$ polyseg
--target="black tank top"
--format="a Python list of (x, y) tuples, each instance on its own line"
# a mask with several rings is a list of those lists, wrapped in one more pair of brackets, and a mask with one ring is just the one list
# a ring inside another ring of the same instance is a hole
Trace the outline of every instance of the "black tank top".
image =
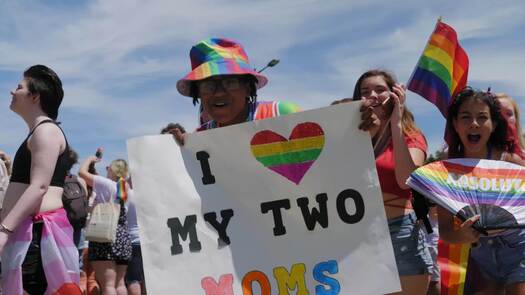
[[(15, 182), (29, 184), (30, 182), (31, 158), (31, 153), (27, 146), (27, 142), (30, 136), (33, 134), (37, 127), (45, 123), (52, 123), (58, 125), (55, 121), (48, 119), (42, 121), (33, 128), (17, 151), (14, 158), (12, 170), (12, 174), (10, 180), (11, 182)], [(61, 128), (60, 129), (64, 135), (66, 146), (63, 152), (59, 155), (50, 184), (52, 186), (63, 187), (67, 172), (66, 170), (68, 159), (69, 148), (67, 140)]]

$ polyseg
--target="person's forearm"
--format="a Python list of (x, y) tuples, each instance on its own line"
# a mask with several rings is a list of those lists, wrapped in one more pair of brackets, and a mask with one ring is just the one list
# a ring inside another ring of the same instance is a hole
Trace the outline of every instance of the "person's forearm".
[(407, 189), (410, 188), (406, 185), (406, 181), (412, 172), (418, 167), (415, 163), (410, 152), (405, 140), (400, 123), (396, 124), (392, 123), (391, 125), (393, 145), (395, 168), (395, 172), (396, 180), (399, 186), (403, 189)]
[(24, 192), (17, 201), (13, 207), (9, 212), (2, 220), (2, 225), (8, 229), (14, 231), (23, 220), (37, 212), (42, 202), (42, 200), (46, 192), (47, 192), (48, 186), (44, 185), (30, 184)]
[(94, 174), (90, 173), (89, 170), (89, 166), (95, 161), (90, 157), (89, 157), (81, 163), (79, 170), (79, 175), (86, 183), (88, 185), (92, 187), (93, 185), (93, 180)]

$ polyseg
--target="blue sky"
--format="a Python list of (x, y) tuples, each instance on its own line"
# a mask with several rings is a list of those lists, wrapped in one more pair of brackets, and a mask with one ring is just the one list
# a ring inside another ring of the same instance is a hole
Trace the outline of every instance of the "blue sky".
[[(176, 81), (190, 71), (189, 50), (199, 40), (211, 37), (229, 37), (242, 43), (250, 58), (252, 66), (259, 69), (274, 57), (281, 60), (280, 64), (264, 72), (271, 82), (258, 93), (261, 100), (273, 99), (295, 101), (305, 110), (325, 106), (335, 99), (351, 96), (355, 81), (362, 72), (378, 67), (393, 71), (401, 82), (406, 83), (439, 16), (457, 30), (462, 45), (470, 57), (469, 85), (485, 89), (490, 85), (495, 92), (507, 92), (525, 108), (525, 76), (521, 73), (525, 66), (525, 1), (352, 1), (318, 0), (258, 1), (220, 0), (200, 1), (144, 0), (54, 1), (0, 0), (0, 148), (13, 155), (28, 131), (24, 122), (8, 109), (11, 98), (9, 91), (16, 86), (24, 69), (38, 63), (48, 65), (60, 75), (64, 83), (65, 97), (59, 116), (71, 144), (83, 158), (93, 153), (99, 145), (105, 148), (105, 161), (120, 157), (126, 158), (126, 138), (155, 133), (169, 122), (179, 122), (192, 131), (197, 125), (197, 111), (190, 99), (182, 96), (175, 90)], [(444, 120), (435, 107), (417, 95), (409, 92), (408, 105), (415, 115), (418, 126), (424, 131), (432, 152), (441, 146)]]

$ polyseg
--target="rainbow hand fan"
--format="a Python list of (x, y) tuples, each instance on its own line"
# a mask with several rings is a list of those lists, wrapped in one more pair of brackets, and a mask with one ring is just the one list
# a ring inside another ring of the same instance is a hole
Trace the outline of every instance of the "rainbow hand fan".
[(407, 184), (413, 189), (432, 201), (446, 209), (463, 220), (467, 219), (475, 215), (480, 215), (480, 220), (475, 224), (476, 228), (483, 231), (496, 229), (525, 228), (525, 167), (502, 161), (462, 158), (434, 162), (416, 169), (407, 180)]

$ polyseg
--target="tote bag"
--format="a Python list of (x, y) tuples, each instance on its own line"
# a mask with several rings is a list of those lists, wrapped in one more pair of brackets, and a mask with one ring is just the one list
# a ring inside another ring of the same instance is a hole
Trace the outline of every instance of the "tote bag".
[(0, 159), (0, 210), (2, 207), (2, 205), (5, 194), (6, 191), (9, 183), (9, 176), (8, 171), (2, 159)]
[(108, 243), (112, 243), (115, 241), (118, 221), (120, 213), (120, 204), (113, 203), (113, 198), (110, 197), (111, 201), (97, 204), (92, 211), (88, 224), (86, 228), (85, 236), (87, 240), (97, 242)]

